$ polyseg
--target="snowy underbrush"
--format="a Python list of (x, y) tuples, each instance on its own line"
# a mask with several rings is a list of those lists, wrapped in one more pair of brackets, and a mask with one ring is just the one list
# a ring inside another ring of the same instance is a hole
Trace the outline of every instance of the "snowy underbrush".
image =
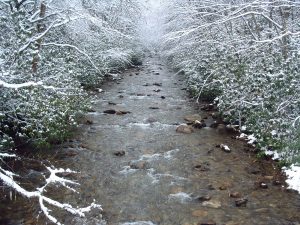
[[(229, 1), (225, 0), (220, 4), (216, 4), (213, 0), (200, 3), (179, 0), (171, 4), (167, 4), (169, 11), (166, 21), (163, 55), (168, 59), (170, 66), (185, 74), (190, 91), (197, 101), (201, 99), (214, 101), (217, 105), (219, 110), (226, 121), (244, 128), (256, 138), (256, 147), (269, 152), (276, 152), (280, 155), (282, 165), (300, 164), (300, 145), (299, 141), (300, 125), (300, 67), (299, 63), (300, 39), (299, 33), (292, 34), (299, 30), (296, 23), (300, 19), (299, 14), (292, 14), (299, 10), (299, 6), (289, 2), (287, 7), (283, 2), (279, 1), (276, 6), (262, 1), (252, 1), (248, 2), (238, 1), (234, 4)], [(267, 16), (271, 15), (272, 19)]]

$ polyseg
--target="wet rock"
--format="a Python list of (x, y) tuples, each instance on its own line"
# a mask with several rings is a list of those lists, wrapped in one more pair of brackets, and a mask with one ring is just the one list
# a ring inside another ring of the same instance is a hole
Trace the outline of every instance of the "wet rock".
[(147, 83), (142, 86), (151, 86), (149, 85), (151, 84)]
[(260, 173), (261, 172), (260, 169), (256, 168), (258, 167), (250, 166), (252, 167), (246, 167), (245, 170), (250, 174), (255, 174), (255, 175)]
[(232, 198), (241, 198), (241, 194), (238, 192), (232, 192), (228, 195)]
[(153, 73), (156, 75), (160, 75), (160, 73), (158, 72)]
[(189, 134), (193, 133), (194, 131), (194, 129), (190, 126), (182, 124), (183, 125), (179, 125), (176, 129), (176, 132), (180, 133)]
[(154, 110), (160, 109), (158, 108), (160, 107), (156, 107), (152, 106), (148, 108)]
[(116, 115), (122, 115), (129, 114), (132, 112), (128, 111), (120, 110), (118, 111), (116, 111)]
[(247, 203), (248, 203), (248, 199), (246, 198), (240, 198), (236, 200), (235, 199), (235, 203), (236, 207), (246, 207)]
[(131, 169), (146, 169), (148, 165), (149, 164), (145, 161), (131, 161), (129, 165)]
[(216, 200), (209, 200), (211, 201), (206, 201), (202, 203), (202, 206), (210, 208), (212, 208), (216, 209), (221, 208), (221, 202)]
[(256, 181), (254, 184), (255, 188), (267, 189), (268, 188), (268, 184), (262, 181)]
[(224, 144), (219, 144), (221, 145), (217, 145), (215, 146), (219, 148), (225, 152), (230, 153), (231, 151), (231, 150), (228, 146)]
[(206, 222), (201, 222), (196, 225), (216, 225), (216, 222), (212, 221), (204, 221)]
[(161, 96), (161, 99), (165, 99), (166, 97), (165, 96)]
[(206, 127), (206, 124), (197, 120), (195, 120), (192, 124), (193, 127), (197, 129), (202, 129), (200, 128)]
[(228, 189), (227, 185), (224, 184), (220, 186), (219, 189), (220, 190), (227, 190)]
[(139, 94), (136, 94), (136, 96), (146, 96), (146, 94), (141, 93), (137, 93)]
[(93, 123), (93, 121), (89, 119), (87, 119), (85, 123), (87, 125), (92, 125)]
[(194, 210), (192, 213), (193, 216), (196, 217), (206, 217), (208, 214), (208, 212), (204, 210)]
[(125, 154), (125, 151), (119, 151), (112, 153), (116, 156), (121, 157), (121, 156), (125, 156), (126, 152)]
[(122, 95), (117, 96), (120, 98), (124, 98), (124, 96)]
[(210, 170), (209, 165), (209, 163), (202, 163), (204, 164), (199, 164), (195, 166), (194, 165), (194, 169), (198, 171), (205, 172)]
[(96, 110), (92, 108), (90, 108), (86, 111), (91, 113), (96, 112)]
[(186, 88), (182, 88), (180, 89), (186, 91), (188, 89)]
[(153, 83), (154, 86), (158, 86), (161, 87), (162, 85), (162, 83), (158, 83), (157, 82)]
[(272, 181), (274, 178), (274, 176), (263, 176), (264, 181), (265, 180)]
[(198, 196), (195, 198), (197, 201), (204, 202), (202, 201), (207, 201), (211, 200), (211, 196), (207, 195), (200, 195), (202, 196)]
[(116, 114), (116, 110), (112, 109), (107, 110), (103, 111), (103, 113), (108, 114)]
[(193, 123), (196, 121), (201, 121), (202, 119), (202, 117), (198, 114), (194, 114), (192, 115), (188, 115), (184, 117), (184, 120), (188, 122)]
[(108, 105), (117, 105), (117, 103), (112, 102), (108, 102)]
[(162, 91), (160, 89), (156, 89), (152, 91), (159, 93), (158, 92)]

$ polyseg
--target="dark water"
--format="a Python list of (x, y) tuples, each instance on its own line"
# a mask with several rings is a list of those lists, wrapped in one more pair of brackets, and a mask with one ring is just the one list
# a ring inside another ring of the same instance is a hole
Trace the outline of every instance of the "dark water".
[[(93, 124), (89, 125), (82, 125), (74, 139), (57, 150), (59, 154), (53, 157), (52, 161), (56, 166), (69, 167), (82, 172), (72, 177), (82, 184), (78, 188), (79, 194), (77, 195), (63, 189), (49, 191), (49, 195), (58, 200), (86, 206), (95, 199), (104, 209), (102, 219), (99, 212), (93, 212), (85, 218), (75, 218), (57, 211), (52, 212), (62, 223), (73, 225), (87, 224), (130, 225), (196, 225), (212, 221), (217, 224), (236, 225), (244, 224), (249, 225), (285, 225), (300, 224), (300, 196), (294, 192), (288, 191), (281, 185), (273, 185), (272, 182), (278, 178), (278, 173), (270, 161), (260, 162), (246, 150), (243, 142), (232, 139), (232, 135), (213, 128), (200, 129), (191, 134), (176, 133), (177, 124), (184, 123), (184, 116), (199, 113), (194, 104), (187, 96), (181, 76), (169, 71), (157, 58), (149, 58), (141, 68), (128, 71), (119, 82), (109, 82), (103, 87), (104, 93), (99, 94), (95, 102), (95, 112), (88, 115)], [(41, 216), (36, 219), (38, 212), (33, 201), (26, 201), (18, 196), (13, 203), (2, 197), (0, 217), (4, 224), (51, 224)], [(234, 204), (236, 199), (229, 196), (232, 192), (239, 192), (241, 196), (248, 199), (246, 207), (238, 207)], [(112, 115), (101, 113), (109, 109), (132, 112), (125, 115)], [(226, 144), (232, 149), (231, 153), (227, 153), (214, 146), (222, 143)], [(267, 190), (255, 185), (262, 181), (268, 185)], [(61, 157), (70, 152), (76, 153), (71, 157)], [(209, 200), (197, 199), (202, 196), (210, 196)], [(118, 156), (114, 154), (125, 151), (125, 156)], [(200, 112), (202, 117), (206, 117), (208, 112)]]

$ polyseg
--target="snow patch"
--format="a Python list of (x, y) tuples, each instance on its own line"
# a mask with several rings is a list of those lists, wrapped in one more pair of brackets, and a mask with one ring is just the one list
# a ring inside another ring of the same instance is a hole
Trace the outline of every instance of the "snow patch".
[(284, 171), (288, 178), (286, 181), (287, 184), (289, 189), (293, 189), (299, 192), (300, 194), (300, 166), (294, 165), (293, 165), (289, 168), (284, 168)]

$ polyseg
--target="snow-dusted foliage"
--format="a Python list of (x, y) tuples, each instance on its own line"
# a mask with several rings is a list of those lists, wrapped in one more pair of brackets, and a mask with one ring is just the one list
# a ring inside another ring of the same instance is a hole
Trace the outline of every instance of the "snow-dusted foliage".
[[(140, 53), (136, 32), (136, 21), (139, 16), (139, 3), (135, 0), (33, 0), (0, 0), (0, 7), (0, 147), (0, 179), (9, 186), (27, 197), (36, 197), (42, 199), (42, 192), (24, 193), (21, 188), (14, 180), (14, 175), (1, 168), (4, 158), (15, 153), (13, 149), (27, 143), (37, 146), (43, 146), (63, 140), (72, 126), (76, 126), (76, 116), (78, 112), (83, 111), (89, 107), (89, 102), (87, 94), (83, 89), (96, 87), (103, 81), (104, 77), (116, 73), (139, 61)], [(42, 210), (47, 215), (41, 203)], [(60, 207), (57, 202), (56, 206)]]
[(196, 98), (216, 99), (221, 112), (230, 120), (244, 126), (256, 136), (259, 147), (281, 150), (284, 158), (289, 161), (299, 161), (300, 149), (299, 139), (300, 127), (299, 117), (300, 113), (300, 66), (299, 62), (300, 40), (300, 5), (298, 1), (267, 1), (239, 0), (201, 1), (177, 0), (167, 2), (169, 11), (166, 21), (166, 33), (164, 37), (164, 54), (169, 60), (172, 66), (181, 70), (187, 75), (190, 89)]
[(1, 28), (0, 47), (0, 111), (0, 132), (1, 139), (0, 150), (6, 149), (11, 143), (19, 144), (29, 140), (41, 143), (46, 143), (64, 138), (66, 129), (70, 125), (75, 125), (75, 113), (84, 109), (88, 104), (83, 87), (94, 87), (100, 84), (107, 75), (117, 72), (131, 65), (139, 56), (137, 40), (135, 33), (136, 28), (135, 21), (139, 15), (139, 4), (134, 0), (127, 1), (117, 0), (112, 1), (74, 0), (51, 0), (21, 1), (5, 0), (0, 2), (0, 24)]

